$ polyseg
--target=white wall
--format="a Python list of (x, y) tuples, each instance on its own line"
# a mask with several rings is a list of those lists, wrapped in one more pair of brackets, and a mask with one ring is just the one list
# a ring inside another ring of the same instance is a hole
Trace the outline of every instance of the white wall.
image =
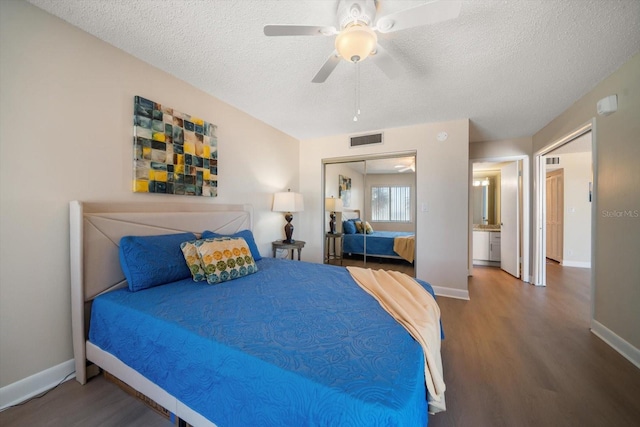
[(581, 152), (583, 153), (550, 154), (550, 156), (560, 158), (560, 165), (563, 170), (564, 182), (564, 218), (563, 241), (563, 265), (568, 266), (589, 268), (591, 264), (591, 203), (588, 196), (589, 190), (589, 184), (592, 180), (592, 165), (590, 152)]
[[(468, 176), (469, 124), (467, 119), (449, 122), (427, 124), (384, 130), (384, 144), (353, 148), (349, 148), (349, 134), (301, 141), (300, 152), (300, 187), (305, 196), (305, 214), (301, 221), (298, 236), (307, 242), (304, 256), (309, 260), (321, 262), (323, 236), (320, 224), (324, 217), (324, 196), (321, 185), (323, 159), (416, 150), (417, 154), (416, 163), (417, 180), (416, 199), (418, 206), (416, 254), (417, 277), (426, 280), (436, 287), (438, 292), (468, 298), (467, 284)], [(440, 143), (435, 136), (445, 130), (449, 135), (446, 141)]]
[(412, 219), (409, 223), (387, 222), (379, 221), (374, 223), (371, 219), (371, 214), (370, 209), (367, 210), (367, 219), (371, 224), (374, 230), (379, 231), (388, 231), (411, 232), (415, 230), (415, 178), (415, 174), (410, 172), (405, 173), (381, 174), (367, 174), (366, 180), (365, 203), (367, 207), (370, 208), (371, 200), (371, 186), (397, 186), (410, 187), (411, 205), (411, 213)]
[[(273, 192), (290, 188), (295, 191), (299, 181), (299, 142), (252, 117), (22, 1), (0, 1), (0, 388), (72, 358), (70, 314), (68, 204), (70, 200), (171, 201), (189, 203), (251, 203), (254, 208), (254, 229), (261, 253), (269, 255), (271, 241), (282, 237), (284, 221), (281, 214), (270, 212)], [(215, 199), (132, 193), (132, 120), (134, 95), (140, 95), (217, 124), (219, 132), (219, 197)]]
[(349, 206), (342, 206), (347, 210), (359, 210), (362, 212), (364, 208), (364, 178), (363, 174), (352, 168), (350, 163), (337, 163), (333, 164), (327, 164), (325, 168), (325, 193), (327, 198), (332, 197), (339, 198), (339, 175), (351, 179), (351, 193)]

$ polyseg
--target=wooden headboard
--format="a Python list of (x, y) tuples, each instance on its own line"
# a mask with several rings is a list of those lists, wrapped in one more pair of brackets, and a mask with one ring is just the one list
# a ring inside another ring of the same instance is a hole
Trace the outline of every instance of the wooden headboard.
[(76, 369), (76, 379), (83, 385), (86, 381), (86, 350), (85, 346), (90, 312), (90, 302), (99, 294), (127, 286), (119, 261), (119, 240), (126, 235), (136, 235), (140, 236), (192, 232), (199, 236), (205, 229), (224, 234), (230, 234), (245, 229), (252, 229), (252, 208), (248, 205), (190, 204), (185, 203), (101, 202), (89, 202), (71, 201), (70, 206), (70, 260), (73, 346)]

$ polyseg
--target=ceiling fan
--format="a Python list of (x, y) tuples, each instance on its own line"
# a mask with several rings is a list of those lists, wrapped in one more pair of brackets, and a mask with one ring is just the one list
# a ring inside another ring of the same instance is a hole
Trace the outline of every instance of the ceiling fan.
[(337, 10), (339, 29), (333, 26), (283, 25), (266, 25), (263, 32), (267, 36), (335, 36), (335, 48), (311, 82), (318, 83), (324, 82), (342, 59), (354, 63), (358, 63), (370, 56), (375, 64), (391, 79), (400, 74), (400, 66), (393, 58), (378, 42), (377, 33), (388, 33), (418, 26), (432, 24), (456, 18), (460, 13), (461, 1), (456, 0), (434, 1), (383, 16), (375, 21), (377, 0), (339, 0)]

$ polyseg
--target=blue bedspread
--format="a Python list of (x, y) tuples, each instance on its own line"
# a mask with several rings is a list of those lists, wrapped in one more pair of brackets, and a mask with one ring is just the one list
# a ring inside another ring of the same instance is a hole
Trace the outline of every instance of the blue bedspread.
[[(189, 279), (133, 293), (123, 289), (98, 296), (93, 303), (90, 331), (90, 341), (119, 359), (219, 426), (301, 426), (305, 425), (344, 426), (425, 426), (427, 422), (427, 404), (422, 351), (418, 343), (367, 294), (352, 280), (347, 270), (341, 267), (269, 258), (258, 261), (259, 273), (216, 285), (196, 283)], [(421, 282), (432, 293), (429, 285)]]
[[(373, 231), (375, 232), (366, 235), (366, 255), (393, 256), (398, 257), (399, 255), (393, 250), (394, 244), (394, 238), (397, 236), (410, 236), (415, 233), (410, 232)], [(344, 234), (343, 251), (346, 254), (365, 254), (365, 234), (360, 233), (356, 234)]]

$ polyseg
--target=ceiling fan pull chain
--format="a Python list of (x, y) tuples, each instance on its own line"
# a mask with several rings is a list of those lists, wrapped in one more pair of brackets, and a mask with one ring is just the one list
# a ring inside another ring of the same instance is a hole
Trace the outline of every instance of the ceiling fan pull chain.
[(359, 76), (358, 70), (359, 70), (357, 61), (354, 61), (355, 69), (355, 80), (354, 101), (354, 112), (353, 121), (356, 122), (358, 121), (359, 109), (359, 81), (358, 74)]
[(354, 123), (358, 121), (358, 117), (361, 113), (360, 106), (360, 78), (359, 61), (354, 61), (355, 69), (355, 95), (354, 106), (355, 111), (353, 119)]
[(360, 78), (360, 69), (359, 62), (360, 64), (359, 60), (356, 64), (356, 71), (357, 91), (357, 108), (356, 106), (357, 115), (359, 116), (361, 112), (360, 109), (360, 99), (361, 95)]

